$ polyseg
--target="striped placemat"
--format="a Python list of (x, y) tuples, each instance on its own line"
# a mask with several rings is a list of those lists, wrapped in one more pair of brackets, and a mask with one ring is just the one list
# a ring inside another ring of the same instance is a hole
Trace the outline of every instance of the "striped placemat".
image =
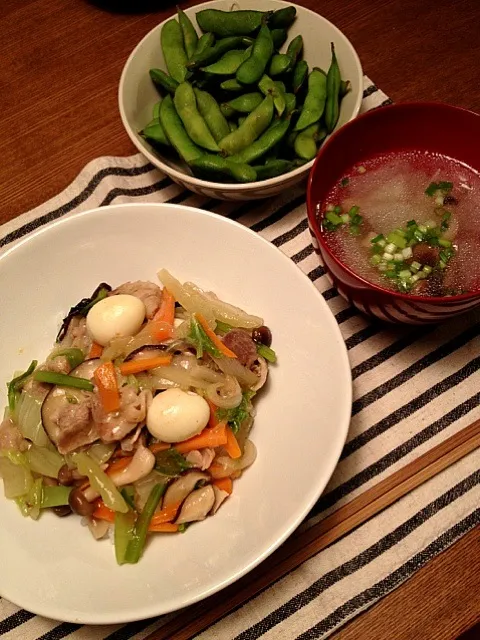
[[(126, 158), (104, 157), (91, 162), (62, 194), (0, 228), (0, 247), (7, 246), (48, 222), (81, 210), (122, 202), (172, 202), (204, 208), (230, 217), (254, 229), (289, 256), (320, 290), (339, 324), (347, 346), (352, 369), (354, 398), (349, 436), (339, 464), (325, 492), (303, 527), (308, 527), (474, 420), (480, 397), (478, 386), (480, 362), (479, 313), (473, 312), (442, 325), (423, 328), (387, 326), (361, 315), (333, 290), (313, 250), (307, 225), (304, 187), (299, 187), (274, 199), (244, 204), (213, 201), (184, 190), (158, 171), (139, 154)], [(480, 522), (480, 452), (472, 453), (324, 551), (316, 555), (244, 605), (196, 637), (205, 640), (303, 639), (323, 638), (403, 582), (427, 562)], [(0, 598), (0, 635), (3, 640), (112, 640), (143, 639), (177, 613), (157, 619), (105, 627), (60, 623), (40, 618)], [(392, 102), (365, 76), (362, 112)]]

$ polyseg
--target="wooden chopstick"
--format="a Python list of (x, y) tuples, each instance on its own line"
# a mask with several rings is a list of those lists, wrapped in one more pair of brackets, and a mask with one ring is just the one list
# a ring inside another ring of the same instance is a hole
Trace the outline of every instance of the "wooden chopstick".
[(318, 523), (305, 530), (295, 534), (264, 562), (240, 580), (196, 605), (184, 609), (160, 628), (149, 635), (145, 640), (188, 640), (230, 612), (322, 550), (329, 545), (335, 542), (428, 480), (480, 446), (480, 419), (468, 426), (375, 485)]

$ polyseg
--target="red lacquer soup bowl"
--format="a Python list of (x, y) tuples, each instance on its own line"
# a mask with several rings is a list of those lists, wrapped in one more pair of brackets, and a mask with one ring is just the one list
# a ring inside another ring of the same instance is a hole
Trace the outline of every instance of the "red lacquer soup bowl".
[(384, 107), (367, 113), (345, 125), (327, 141), (320, 150), (310, 174), (307, 195), (308, 221), (314, 247), (320, 258), (327, 273), (341, 295), (363, 312), (385, 321), (415, 324), (439, 322), (459, 314), (480, 305), (480, 288), (458, 295), (437, 297), (396, 292), (372, 283), (355, 273), (340, 260), (326, 241), (319, 217), (324, 211), (329, 193), (354, 166), (359, 166), (380, 155), (413, 151), (434, 153), (454, 159), (466, 165), (476, 172), (480, 172), (480, 116), (474, 112), (439, 103), (405, 103)]

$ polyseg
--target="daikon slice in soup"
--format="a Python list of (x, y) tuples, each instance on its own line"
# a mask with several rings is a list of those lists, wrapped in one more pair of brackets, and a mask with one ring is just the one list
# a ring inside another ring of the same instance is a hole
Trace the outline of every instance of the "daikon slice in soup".
[(375, 157), (351, 169), (329, 193), (319, 212), (324, 237), (332, 253), (355, 274), (380, 287), (413, 295), (436, 296), (452, 296), (480, 289), (480, 175), (470, 168), (451, 158), (426, 152), (406, 151), (390, 153)]

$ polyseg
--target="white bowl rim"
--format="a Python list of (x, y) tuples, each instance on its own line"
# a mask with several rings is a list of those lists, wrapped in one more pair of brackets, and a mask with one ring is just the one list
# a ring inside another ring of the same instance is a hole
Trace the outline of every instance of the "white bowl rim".
[[(331, 331), (339, 337), (339, 342), (343, 345), (338, 354), (348, 383), (343, 390), (343, 417), (338, 422), (338, 438), (335, 453), (324, 466), (325, 483), (319, 484), (317, 491), (313, 492), (310, 500), (304, 502), (303, 506), (283, 529), (271, 546), (262, 550), (254, 559), (228, 578), (212, 587), (208, 592), (193, 596), (185, 603), (163, 610), (159, 607), (141, 612), (140, 616), (127, 611), (113, 617), (96, 613), (90, 616), (62, 616), (61, 612), (53, 607), (33, 606), (28, 602), (28, 610), (39, 616), (47, 616), (54, 620), (84, 624), (106, 625), (111, 624), (123, 624), (173, 612), (201, 601), (235, 582), (251, 571), (268, 557), (285, 542), (305, 519), (325, 489), (337, 465), (347, 437), (351, 418), (352, 386), (351, 369), (347, 351), (342, 334), (334, 316), (320, 292), (311, 280), (280, 249), (251, 229), (236, 221), (209, 211), (181, 204), (159, 203), (124, 203), (103, 207), (99, 207), (79, 212), (51, 222), (11, 245), (6, 251), (0, 253), (0, 262), (6, 259), (20, 247), (33, 241), (39, 236), (49, 232), (53, 228), (67, 224), (84, 217), (114, 210), (141, 209), (154, 208), (160, 210), (169, 210), (176, 215), (186, 208), (206, 218), (220, 219), (220, 224), (228, 224), (254, 237), (263, 244), (266, 250), (275, 252), (278, 258), (296, 268), (326, 311), (324, 321), (329, 323)], [(0, 586), (0, 595), (8, 599), (8, 591)], [(25, 606), (20, 602), (15, 602), (19, 607)]]
[[(313, 166), (315, 158), (303, 165), (291, 171), (276, 177), (257, 182), (245, 183), (226, 183), (203, 180), (191, 175), (181, 172), (167, 164), (156, 155), (141, 145), (128, 122), (122, 100), (123, 88), (130, 64), (137, 52), (152, 33), (158, 30), (170, 19), (176, 14), (173, 14), (154, 27), (141, 39), (129, 56), (122, 70), (119, 84), (118, 95), (119, 109), (122, 123), (130, 139), (135, 146), (155, 167), (159, 168), (168, 175), (181, 182), (185, 180), (199, 188), (222, 190), (227, 193), (234, 192), (245, 192), (262, 187), (268, 188), (279, 185), (285, 177), (293, 178), (309, 172)], [(336, 32), (338, 36), (344, 39), (351, 49), (352, 55), (356, 65), (359, 84), (361, 89), (363, 82), (363, 71), (360, 59), (350, 40), (337, 26), (321, 15), (305, 7), (281, 0), (273, 0), (276, 4), (286, 6), (293, 6), (298, 10), (304, 11), (327, 24)], [(363, 97), (360, 89), (353, 109), (352, 115), (347, 122), (356, 118), (360, 110)], [(206, 8), (214, 8), (216, 2), (211, 0), (194, 6), (197, 11)]]

